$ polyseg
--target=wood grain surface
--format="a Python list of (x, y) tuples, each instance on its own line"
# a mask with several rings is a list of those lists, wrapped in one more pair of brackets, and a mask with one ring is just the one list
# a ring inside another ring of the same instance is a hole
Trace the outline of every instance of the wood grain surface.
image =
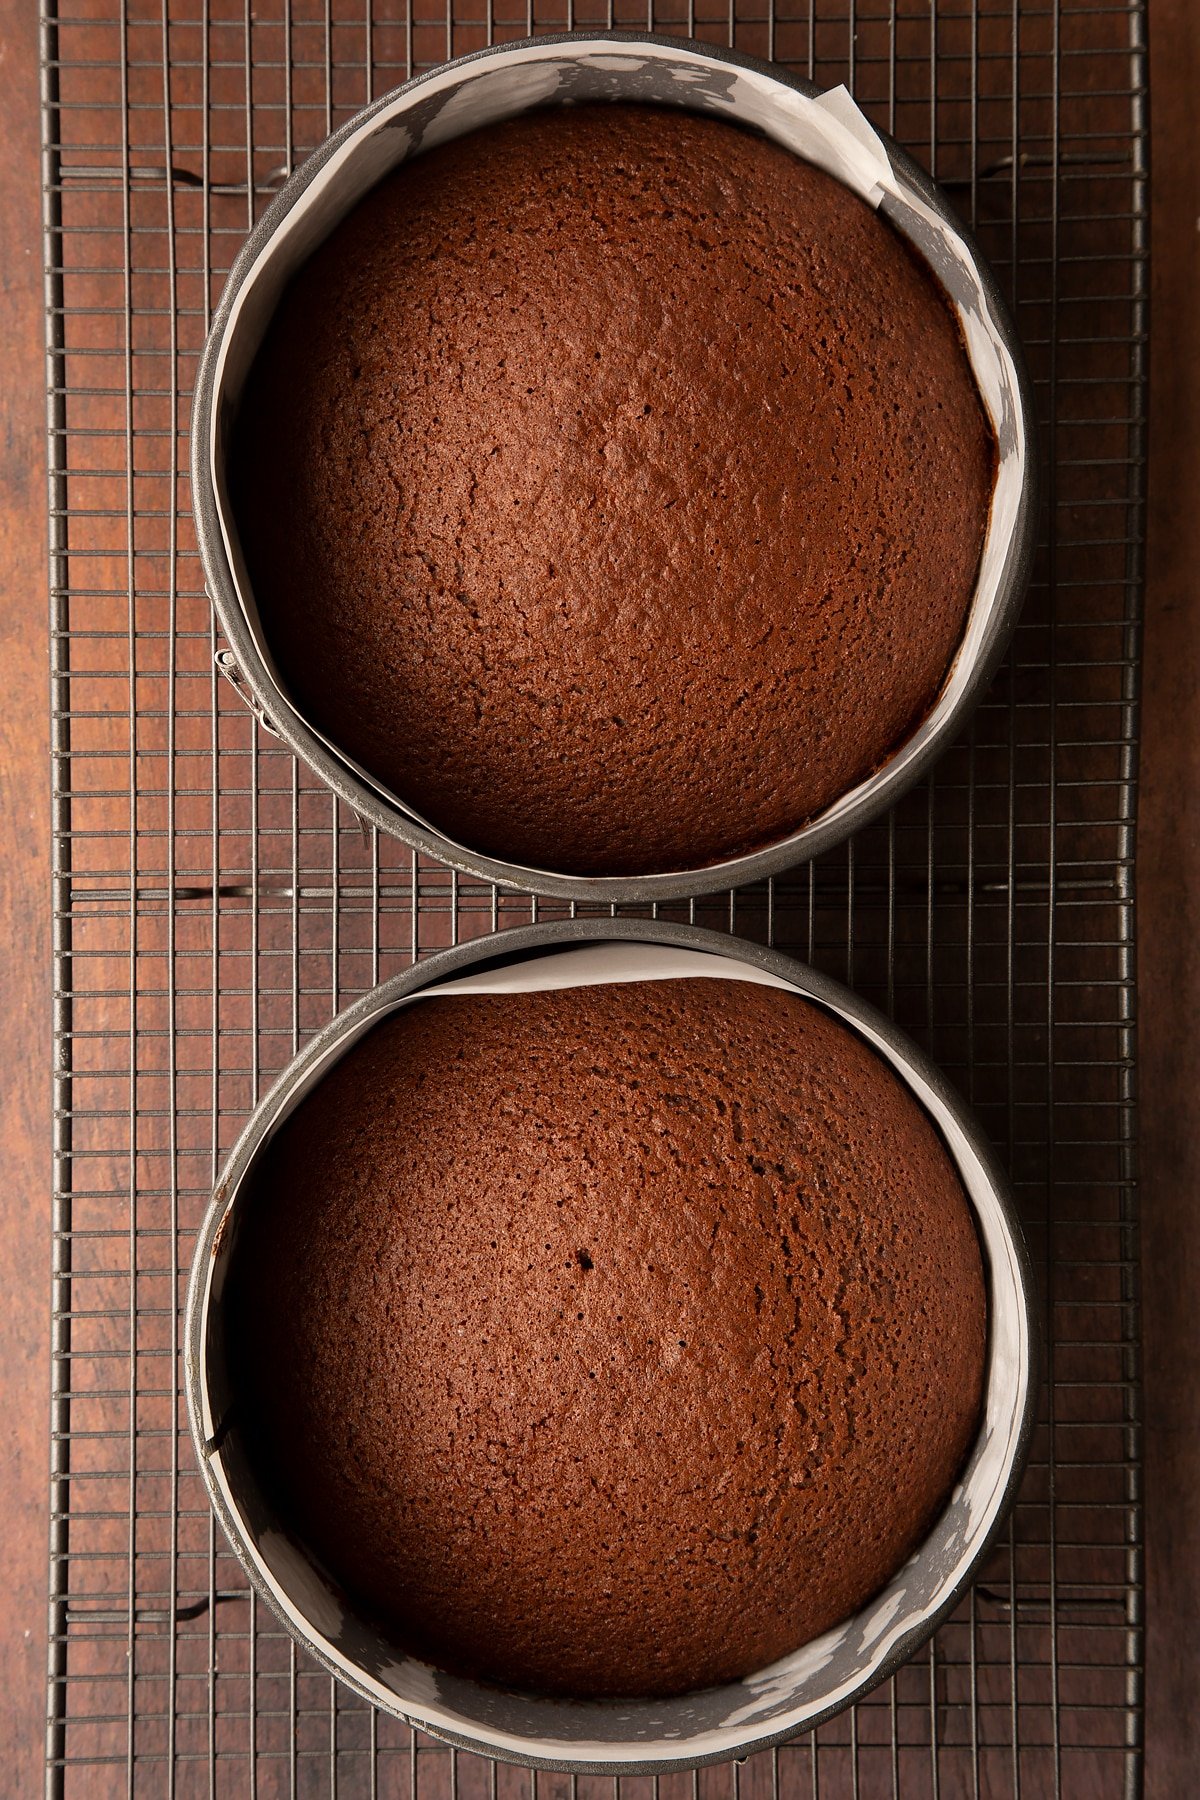
[(51, 1122), (48, 710), (45, 403), (36, 8), (24, 0), (2, 0), (0, 7), (0, 93), (3, 97), (3, 171), (0, 178), (0, 658), (5, 688), (0, 713), (0, 1028), (4, 1071), (0, 1093), (0, 1515), (4, 1556), (0, 1602), (0, 1793), (23, 1798), (41, 1792), (45, 1718)]
[(1150, 474), (1137, 904), (1147, 1575), (1147, 1794), (1150, 1800), (1172, 1800), (1196, 1790), (1200, 1727), (1200, 1350), (1200, 1156), (1197, 1025), (1200, 1008), (1200, 343), (1200, 190), (1196, 96), (1200, 70), (1200, 9), (1194, 0), (1155, 0), (1151, 7), (1152, 191)]
[[(1156, 1800), (1191, 1792), (1200, 1730), (1200, 1346), (1195, 1321), (1200, 1285), (1200, 1144), (1194, 1126), (1197, 1078), (1195, 1019), (1200, 1012), (1200, 840), (1196, 796), (1200, 781), (1200, 357), (1196, 329), (1200, 250), (1196, 83), (1200, 73), (1200, 9), (1194, 0), (1151, 0), (1153, 167), (1153, 350), (1151, 362), (1151, 458), (1139, 873), (1139, 1032), (1142, 1134), (1148, 1623), (1147, 1791)], [(6, 1057), (0, 1116), (0, 1204), (4, 1226), (4, 1303), (0, 1310), (0, 1502), (5, 1548), (0, 1600), (0, 1793), (38, 1794), (42, 1779), (46, 1602), (50, 1132), (49, 900), (44, 392), (36, 18), (28, 0), (0, 0), (0, 86), (5, 124), (0, 214), (4, 363), (0, 386), (0, 649), (7, 680), (0, 720), (0, 796), (4, 840), (0, 863), (0, 929)]]

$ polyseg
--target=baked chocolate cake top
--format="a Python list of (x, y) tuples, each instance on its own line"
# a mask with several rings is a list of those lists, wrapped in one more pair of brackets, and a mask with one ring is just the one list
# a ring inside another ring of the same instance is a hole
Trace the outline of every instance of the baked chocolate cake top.
[(982, 1263), (970, 1213), (949, 1156), (916, 1101), (858, 1037), (801, 998), (735, 981), (693, 980), (418, 1003), (394, 1015), (351, 1051), (289, 1120), (270, 1148), (234, 1262), (231, 1353), (248, 1444), (285, 1520), (402, 1645), (446, 1667), (514, 1686), (579, 1695), (667, 1694), (742, 1676), (796, 1648), (863, 1605), (917, 1546), (944, 1503), (978, 1425), (986, 1329)]
[(879, 766), (930, 710), (958, 644), (975, 581), (993, 485), (993, 443), (951, 308), (934, 278), (887, 222), (846, 188), (771, 142), (709, 118), (624, 104), (530, 114), (437, 148), (386, 178), (317, 251), (286, 292), (252, 373), (235, 442), (234, 507), (265, 631), (295, 701), (330, 738), (432, 824), (477, 852), (574, 874), (629, 874), (695, 867), (762, 846), (793, 831)]

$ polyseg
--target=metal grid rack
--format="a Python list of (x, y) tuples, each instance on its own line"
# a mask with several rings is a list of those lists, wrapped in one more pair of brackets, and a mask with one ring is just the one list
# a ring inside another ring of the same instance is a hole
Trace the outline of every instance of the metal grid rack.
[(356, 107), (414, 71), (486, 42), (575, 25), (652, 26), (772, 56), (828, 85), (841, 81), (948, 186), (1011, 296), (1034, 374), (1043, 435), (1044, 528), (1033, 588), (1012, 652), (968, 734), (882, 825), (775, 884), (664, 911), (773, 941), (848, 981), (895, 1015), (963, 1085), (1010, 1168), (1044, 1288), (1050, 1354), (1034, 1457), (1011, 1526), (970, 1598), (920, 1657), (854, 1711), (780, 1752), (689, 1776), (623, 1783), (626, 1800), (798, 1800), (799, 1795), (1120, 1795), (1138, 1789), (1141, 1679), (1132, 893), (1143, 475), (1146, 217), (1143, 16), (1136, 0), (648, 0), (650, 9), (612, 0), (447, 0), (446, 14), (404, 14), (401, 0), (49, 0), (44, 22), (56, 972), (56, 1063), (49, 1788), (64, 1795), (410, 1795), (412, 1800), (600, 1798), (608, 1784), (492, 1767), (378, 1717), (306, 1661), (248, 1591), (209, 1514), (187, 1439), (179, 1369), (179, 1309), (193, 1232), (224, 1154), (263, 1086), (334, 1009), (413, 958), (458, 938), (563, 909), (472, 884), (368, 832), (257, 725), (218, 675), (184, 479), (190, 388), (212, 303), (244, 233), (288, 168)]

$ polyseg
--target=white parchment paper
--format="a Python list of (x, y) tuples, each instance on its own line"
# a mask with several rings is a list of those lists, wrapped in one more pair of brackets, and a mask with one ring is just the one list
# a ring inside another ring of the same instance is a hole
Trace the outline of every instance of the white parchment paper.
[[(666, 101), (747, 123), (838, 179), (887, 217), (935, 269), (958, 315), (972, 368), (999, 447), (997, 478), (977, 582), (962, 641), (934, 708), (887, 764), (780, 843), (800, 845), (815, 825), (833, 822), (853, 809), (868, 791), (899, 779), (905, 766), (938, 734), (962, 696), (1000, 601), (1025, 479), (1026, 437), (1016, 369), (966, 243), (893, 168), (885, 146), (843, 85), (815, 98), (800, 94), (757, 70), (717, 62), (683, 45), (619, 46), (598, 39), (589, 43), (524, 45), (474, 63), (449, 65), (369, 117), (326, 160), (261, 251), (236, 295), (217, 366), (209, 455), (224, 548), (247, 629), (276, 689), (267, 713), (288, 714), (381, 801), (439, 837), (468, 859), (474, 854), (367, 771), (293, 706), (258, 619), (249, 576), (233, 523), (225, 472), (225, 437), (254, 357), (288, 280), (360, 198), (408, 156), (533, 107), (588, 96), (571, 85), (586, 78), (602, 97)], [(555, 872), (513, 864), (513, 876), (535, 886)], [(713, 874), (741, 859), (711, 866)]]
[[(854, 1693), (905, 1637), (936, 1612), (991, 1529), (1003, 1501), (1032, 1368), (1018, 1257), (996, 1187), (950, 1107), (901, 1053), (863, 1021), (780, 977), (728, 956), (623, 939), (526, 955), (519, 961), (459, 977), (380, 1005), (334, 1042), (277, 1114), (274, 1130), (353, 1043), (398, 1009), (425, 1001), (469, 1001), (472, 997), (674, 979), (742, 980), (788, 992), (841, 1018), (892, 1066), (937, 1124), (953, 1157), (975, 1215), (989, 1275), (989, 1346), (983, 1423), (970, 1461), (936, 1531), (865, 1610), (768, 1668), (729, 1686), (669, 1702), (565, 1702), (504, 1695), (451, 1677), (411, 1657), (385, 1658), (368, 1671), (344, 1647), (362, 1628), (287, 1534), (270, 1524), (257, 1531), (248, 1525), (219, 1448), (209, 1457), (209, 1471), (276, 1606), (332, 1667), (385, 1708), (410, 1708), (414, 1721), (516, 1756), (622, 1763), (634, 1756), (660, 1763), (735, 1752), (776, 1728), (791, 1730)], [(206, 1352), (201, 1352), (204, 1431), (213, 1431)], [(465, 1705), (474, 1694), (482, 1694), (488, 1716), (483, 1726)], [(203, 1305), (207, 1316), (214, 1285), (215, 1252)], [(236, 1190), (228, 1196), (226, 1218), (239, 1204)]]

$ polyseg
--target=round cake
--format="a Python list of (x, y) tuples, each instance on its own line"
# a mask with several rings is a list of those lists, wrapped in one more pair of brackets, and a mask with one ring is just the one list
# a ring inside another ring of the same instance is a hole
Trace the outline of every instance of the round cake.
[(527, 866), (593, 877), (698, 868), (782, 839), (867, 777), (909, 736), (935, 702), (965, 627), (989, 514), (995, 450), (955, 317), (937, 281), (885, 219), (836, 181), (769, 141), (713, 119), (635, 105), (603, 105), (529, 114), (427, 152), (380, 183), (316, 252), (286, 291), (251, 373), (233, 442), (233, 507), (265, 635), (294, 703), (325, 735), (414, 812), (466, 848)]
[(426, 999), (399, 1011), (353, 1048), (290, 1118), (269, 1149), (232, 1264), (230, 1368), (237, 1372), (243, 1438), (283, 1521), (399, 1646), (449, 1670), (517, 1688), (579, 1696), (668, 1695), (746, 1675), (799, 1647), (868, 1602), (923, 1539), (946, 1501), (978, 1426), (986, 1337), (985, 1286), (972, 1216), (950, 1158), (921, 1108), (883, 1062), (849, 1030), (800, 997), (738, 981), (692, 979), (499, 996)]

